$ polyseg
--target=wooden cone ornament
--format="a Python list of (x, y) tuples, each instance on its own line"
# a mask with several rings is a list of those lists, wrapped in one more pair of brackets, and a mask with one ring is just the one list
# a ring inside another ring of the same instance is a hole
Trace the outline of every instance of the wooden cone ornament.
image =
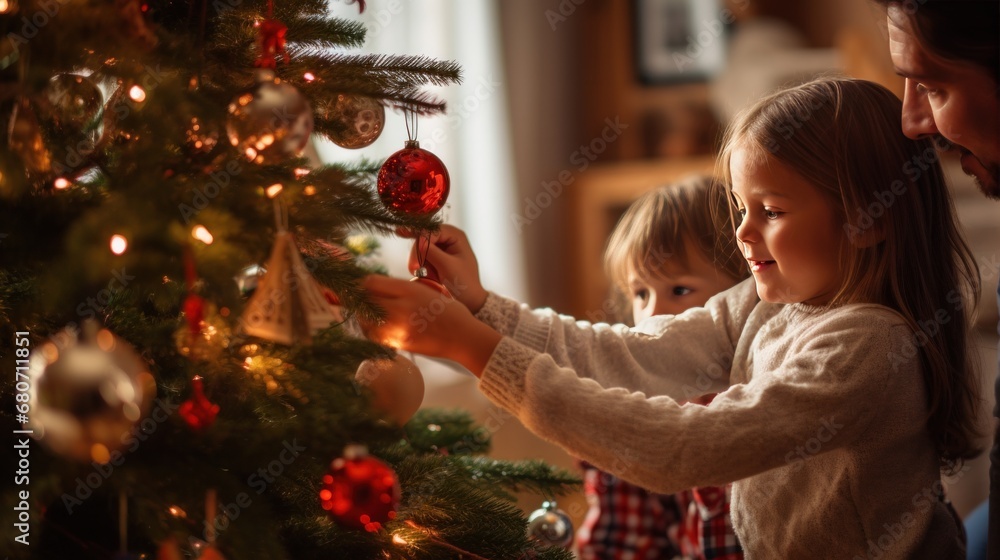
[(286, 231), (279, 231), (271, 254), (265, 266), (267, 272), (260, 280), (242, 316), (243, 329), (246, 334), (287, 345), (310, 344), (312, 335), (340, 319), (324, 296), (322, 288), (309, 272), (302, 260), (291, 234)]

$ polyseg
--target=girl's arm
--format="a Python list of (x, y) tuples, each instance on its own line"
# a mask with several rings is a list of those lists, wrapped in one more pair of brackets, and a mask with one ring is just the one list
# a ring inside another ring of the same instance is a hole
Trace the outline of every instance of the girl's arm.
[[(666, 395), (680, 401), (728, 388), (732, 354), (744, 323), (758, 301), (753, 280), (748, 280), (707, 302), (705, 308), (696, 308), (678, 316), (655, 316), (630, 329), (626, 325), (593, 324), (546, 309), (533, 310), (522, 304), (491, 294), (476, 316), (503, 334), (531, 349), (552, 355), (556, 365), (573, 368), (579, 376), (591, 378), (606, 387), (621, 386), (643, 391), (648, 395)], [(640, 368), (623, 368), (620, 363), (634, 359)]]
[[(843, 313), (818, 328), (801, 333), (788, 350), (788, 357), (775, 370), (756, 373), (748, 382), (734, 385), (717, 396), (709, 406), (679, 405), (670, 398), (649, 396), (622, 388), (606, 388), (557, 363), (552, 356), (536, 352), (506, 337), (500, 342), (481, 377), (480, 389), (495, 403), (511, 411), (534, 433), (565, 448), (569, 453), (626, 480), (664, 494), (695, 486), (720, 485), (783, 466), (804, 463), (800, 450), (821, 433), (821, 447), (808, 449), (810, 454), (824, 453), (856, 443), (874, 423), (882, 429), (890, 422), (906, 444), (921, 439), (924, 398), (918, 360), (893, 365), (891, 357), (903, 346), (907, 331), (899, 319), (885, 312), (876, 315)], [(674, 363), (672, 349), (666, 346), (661, 355), (664, 363)]]
[[(908, 331), (899, 317), (888, 310), (860, 313), (857, 305), (831, 312), (815, 327), (793, 332), (783, 318), (777, 328), (789, 328), (768, 352), (785, 352), (783, 359), (749, 350), (750, 339), (776, 337), (768, 320), (780, 306), (760, 307), (748, 318), (736, 311), (743, 300), (753, 300), (738, 287), (713, 298), (705, 307), (662, 321), (656, 335), (617, 332), (614, 327), (584, 329), (588, 342), (563, 355), (581, 368), (561, 367), (553, 355), (535, 351), (475, 319), (465, 306), (453, 300), (432, 300), (442, 297), (426, 286), (392, 278), (370, 277), (365, 281), (374, 301), (387, 311), (387, 321), (369, 328), (370, 336), (416, 352), (454, 359), (481, 377), (480, 388), (493, 402), (511, 411), (530, 430), (603, 470), (657, 492), (668, 493), (695, 486), (720, 485), (797, 461), (796, 450), (815, 437), (825, 421), (837, 429), (815, 453), (822, 453), (854, 443), (874, 422), (883, 432), (889, 422), (904, 448), (923, 437), (924, 394), (918, 359), (893, 362), (905, 344)], [(628, 384), (599, 384), (595, 379), (606, 377), (602, 369), (635, 379), (653, 375), (697, 380), (697, 372), (712, 362), (712, 352), (728, 348), (730, 357), (738, 341), (740, 361), (734, 367), (745, 382), (731, 386), (707, 406), (679, 405), (670, 397), (649, 397)], [(437, 310), (432, 318), (416, 326), (413, 317), (422, 317), (420, 310)], [(742, 339), (731, 330), (736, 323), (747, 330)], [(759, 366), (750, 373), (744, 371), (755, 360)]]
[(702, 308), (693, 309), (681, 315), (656, 317), (642, 323), (639, 329), (630, 329), (623, 325), (588, 324), (545, 310), (535, 312), (509, 305), (507, 311), (519, 317), (512, 337), (504, 338), (503, 333), (474, 318), (464, 305), (446, 298), (419, 284), (383, 277), (368, 277), (366, 286), (373, 301), (388, 311), (386, 323), (369, 329), (370, 335), (390, 345), (429, 355), (454, 359), (479, 376), (501, 341), (519, 344), (527, 349), (551, 354), (554, 365), (571, 368), (576, 376), (590, 378), (607, 387), (627, 387), (654, 395), (666, 395), (681, 401), (728, 387), (731, 361), (744, 323), (758, 301), (753, 283), (743, 284), (715, 297)]

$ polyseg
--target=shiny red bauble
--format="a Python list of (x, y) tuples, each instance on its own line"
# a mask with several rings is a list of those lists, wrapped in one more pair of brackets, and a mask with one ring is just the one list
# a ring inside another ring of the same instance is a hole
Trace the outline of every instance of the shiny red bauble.
[(341, 525), (373, 532), (381, 529), (383, 523), (395, 518), (397, 509), (401, 496), (401, 492), (395, 472), (388, 465), (376, 458), (368, 455), (364, 446), (351, 445), (346, 448), (343, 456), (332, 461), (330, 472), (323, 477), (323, 487), (319, 494), (322, 507)]
[(421, 215), (432, 214), (444, 206), (450, 191), (450, 181), (448, 172), (441, 160), (431, 152), (420, 148), (416, 140), (407, 141), (405, 148), (391, 155), (380, 168), (377, 179), (378, 193), (384, 205), (393, 211), (409, 215)]

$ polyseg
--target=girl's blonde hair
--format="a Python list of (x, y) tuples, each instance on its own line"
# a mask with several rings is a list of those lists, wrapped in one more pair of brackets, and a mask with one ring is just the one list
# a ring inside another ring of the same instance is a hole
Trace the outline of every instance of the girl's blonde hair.
[[(693, 176), (677, 183), (660, 187), (641, 196), (626, 210), (609, 238), (604, 259), (606, 272), (618, 292), (628, 294), (628, 273), (631, 268), (639, 277), (654, 278), (659, 276), (667, 258), (684, 266), (688, 264), (688, 246), (694, 247), (721, 273), (737, 282), (749, 274), (747, 265), (736, 245), (728, 197), (725, 189), (709, 176)], [(723, 224), (717, 223), (721, 216)]]
[(881, 85), (861, 80), (824, 78), (768, 96), (739, 116), (728, 128), (719, 160), (719, 175), (730, 179), (730, 160), (735, 150), (743, 150), (752, 162), (760, 163), (770, 157), (780, 161), (828, 196), (843, 222), (844, 239), (839, 256), (844, 282), (829, 305), (857, 302), (879, 303), (900, 312), (914, 332), (912, 347), (889, 359), (908, 360), (919, 351), (928, 397), (928, 426), (945, 467), (950, 470), (980, 453), (974, 439), (981, 434), (976, 422), (981, 403), (975, 363), (969, 346), (967, 313), (978, 301), (980, 276), (973, 257), (956, 224), (954, 208), (931, 140), (911, 140), (901, 133), (901, 101)]

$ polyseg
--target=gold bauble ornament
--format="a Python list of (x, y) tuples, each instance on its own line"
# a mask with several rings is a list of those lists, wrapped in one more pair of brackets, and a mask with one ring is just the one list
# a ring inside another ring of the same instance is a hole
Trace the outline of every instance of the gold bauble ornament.
[(394, 358), (368, 359), (361, 363), (355, 375), (355, 381), (372, 392), (372, 405), (400, 425), (405, 424), (419, 409), (423, 399), (425, 389), (423, 376), (418, 367), (411, 361), (398, 353)]

